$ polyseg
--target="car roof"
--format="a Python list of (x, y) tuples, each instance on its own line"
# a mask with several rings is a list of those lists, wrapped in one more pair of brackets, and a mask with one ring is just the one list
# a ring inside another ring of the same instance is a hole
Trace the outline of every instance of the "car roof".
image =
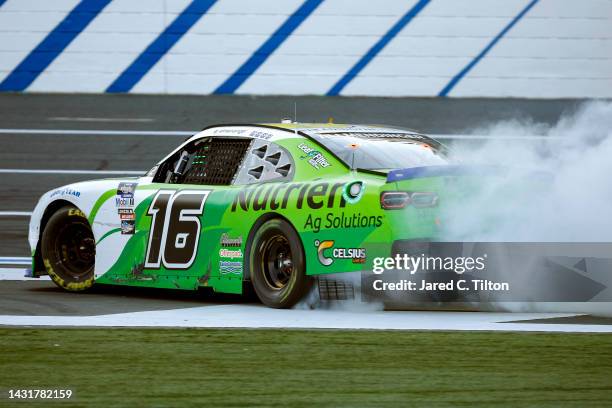
[(192, 138), (223, 136), (247, 137), (252, 138), (266, 138), (278, 140), (279, 138), (304, 137), (318, 140), (322, 137), (359, 135), (360, 137), (388, 135), (388, 137), (398, 136), (411, 137), (416, 139), (420, 139), (425, 136), (418, 132), (411, 130), (385, 126), (373, 125), (341, 124), (327, 123), (266, 123), (244, 124), (224, 124), (211, 126), (204, 129)]
[(160, 163), (189, 143), (195, 140), (207, 137), (228, 137), (262, 139), (273, 142), (284, 139), (295, 138), (307, 139), (315, 142), (326, 148), (334, 156), (348, 167), (349, 165), (335, 154), (328, 146), (327, 141), (336, 136), (349, 136), (378, 139), (385, 138), (401, 138), (426, 143), (435, 148), (444, 148), (441, 143), (415, 131), (387, 126), (370, 125), (323, 123), (263, 123), (241, 124), (220, 124), (207, 127), (187, 139), (178, 147), (164, 158)]

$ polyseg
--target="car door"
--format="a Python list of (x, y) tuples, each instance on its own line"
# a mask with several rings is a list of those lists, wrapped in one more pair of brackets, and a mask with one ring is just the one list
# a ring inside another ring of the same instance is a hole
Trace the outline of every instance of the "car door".
[(142, 187), (150, 190), (145, 210), (137, 214), (136, 224), (147, 230), (145, 235), (146, 245), (142, 245), (143, 256), (141, 280), (156, 281), (158, 287), (193, 288), (216, 272), (218, 268), (212, 264), (219, 241), (219, 224), (227, 205), (229, 191), (252, 140), (247, 138), (227, 137), (209, 137), (196, 140), (186, 145), (161, 164), (155, 173), (152, 184)]

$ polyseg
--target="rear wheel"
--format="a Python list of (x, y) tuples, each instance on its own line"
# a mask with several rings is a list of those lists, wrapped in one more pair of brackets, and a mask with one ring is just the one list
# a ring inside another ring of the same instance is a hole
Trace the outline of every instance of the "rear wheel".
[(95, 249), (95, 240), (88, 221), (83, 212), (71, 205), (60, 209), (51, 216), (44, 229), (41, 241), (41, 249), (43, 261), (47, 272), (55, 284), (68, 291), (82, 291), (88, 289), (93, 285), (94, 279)]
[(313, 281), (311, 277), (306, 275), (305, 260), (304, 253), (299, 236), (288, 222), (280, 219), (273, 219), (262, 224), (253, 237), (249, 253), (250, 270), (253, 287), (258, 297), (265, 305), (275, 308), (289, 308), (295, 305), (311, 288)]

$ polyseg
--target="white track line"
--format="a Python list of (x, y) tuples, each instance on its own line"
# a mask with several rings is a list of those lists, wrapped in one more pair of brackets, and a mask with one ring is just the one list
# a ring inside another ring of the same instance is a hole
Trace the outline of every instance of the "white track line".
[(144, 175), (145, 171), (143, 170), (73, 170), (51, 169), (0, 169), (0, 174), (98, 174), (121, 175)]
[(137, 118), (99, 117), (50, 117), (46, 119), (49, 121), (56, 121), (79, 122), (134, 122), (139, 123), (150, 122), (154, 122), (156, 119), (148, 118)]
[(141, 131), (129, 130), (76, 130), (72, 129), (68, 130), (46, 129), (0, 129), (0, 134), (37, 134), (60, 135), (99, 135), (103, 136), (107, 135), (136, 136), (188, 136), (193, 135), (197, 131), (159, 131), (145, 130)]
[(612, 332), (612, 325), (549, 324), (533, 323), (511, 323), (512, 321), (576, 316), (572, 313), (530, 313), (446, 312), (364, 312), (325, 310), (272, 309), (263, 306), (234, 304), (230, 305), (206, 306), (181, 309), (112, 314), (95, 316), (22, 316), (0, 315), (0, 325), (68, 326), (127, 327), (188, 327), (241, 328), (286, 328), (407, 330), (479, 331), (606, 332)]
[[(0, 134), (27, 134), (50, 135), (86, 135), (111, 136), (191, 136), (199, 131), (165, 131), (143, 130), (84, 130), (66, 129), (62, 130), (54, 129), (4, 129), (0, 129)], [(505, 140), (533, 140), (556, 139), (559, 137), (553, 137), (542, 135), (498, 135), (494, 136), (488, 135), (456, 134), (431, 134), (430, 136), (435, 139), (448, 140), (484, 140), (488, 139)]]
[(32, 214), (32, 212), (18, 211), (0, 211), (0, 217), (15, 217), (13, 216), (22, 217), (30, 217)]
[(31, 281), (46, 280), (50, 280), (50, 277), (48, 275), (42, 276), (39, 278), (33, 278), (25, 277), (26, 269), (20, 268), (0, 268), (0, 281)]
[(31, 265), (32, 259), (29, 257), (0, 257), (0, 265)]

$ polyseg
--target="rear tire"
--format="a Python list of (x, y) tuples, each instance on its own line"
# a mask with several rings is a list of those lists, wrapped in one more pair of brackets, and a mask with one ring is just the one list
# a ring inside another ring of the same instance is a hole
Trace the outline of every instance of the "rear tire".
[(306, 275), (305, 257), (302, 245), (298, 235), (289, 223), (281, 219), (272, 219), (262, 224), (253, 236), (249, 252), (249, 268), (253, 287), (259, 299), (266, 305), (273, 308), (290, 308), (302, 299), (312, 286), (313, 278)]
[(95, 240), (89, 223), (84, 213), (75, 207), (67, 206), (58, 210), (51, 216), (46, 225), (41, 238), (41, 252), (46, 271), (56, 285), (65, 290), (74, 292), (87, 290), (94, 284), (95, 247)]

